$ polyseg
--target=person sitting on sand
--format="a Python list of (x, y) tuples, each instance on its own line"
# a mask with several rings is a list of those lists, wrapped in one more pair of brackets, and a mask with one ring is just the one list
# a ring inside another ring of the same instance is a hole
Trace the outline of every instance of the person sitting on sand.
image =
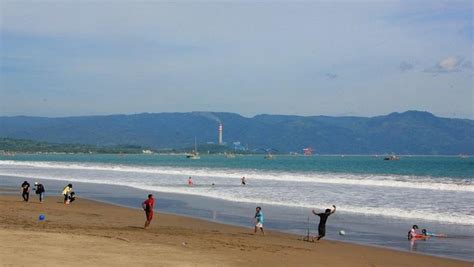
[(191, 177), (189, 177), (188, 180), (188, 186), (193, 186), (193, 182)]
[[(325, 236), (326, 230), (326, 222), (328, 218), (331, 214), (335, 213), (336, 209), (336, 207), (337, 206), (333, 205), (333, 210), (329, 209), (326, 209), (324, 213), (316, 213), (316, 212), (313, 208), (312, 213), (315, 215), (320, 217), (320, 220), (318, 228), (318, 235), (317, 239), (318, 241)], [(313, 240), (314, 242), (314, 238), (313, 236)]]
[(416, 232), (417, 228), (418, 229), (420, 228), (416, 225), (413, 225), (411, 230), (408, 233), (408, 240), (410, 240), (420, 238), (425, 238), (427, 237), (423, 235)]
[(261, 207), (256, 207), (256, 213), (254, 217), (256, 220), (256, 224), (254, 230), (254, 234), (258, 233), (257, 232), (257, 230), (259, 227), (263, 235), (265, 235), (263, 226), (264, 220), (264, 216), (262, 210), (261, 212)]
[(144, 227), (145, 230), (150, 224), (153, 218), (154, 200), (153, 195), (149, 193), (148, 197), (149, 198), (142, 203), (142, 208), (144, 209), (146, 216), (146, 221)]
[(68, 195), (67, 205), (68, 204), (69, 204), (73, 202), (76, 198), (75, 193), (74, 191), (70, 191)]
[(422, 229), (422, 235), (426, 237), (447, 237), (447, 235), (445, 234), (437, 234), (429, 232), (425, 229)]
[(246, 178), (244, 177), (241, 178), (241, 183), (242, 185), (246, 185)]
[(64, 197), (64, 204), (69, 204), (68, 200), (69, 198), (69, 194), (72, 190), (72, 184), (68, 184), (63, 190), (62, 193)]
[(38, 195), (40, 203), (43, 203), (45, 190), (43, 185), (41, 183), (35, 182), (35, 187), (34, 189), (36, 194)]
[(24, 201), (27, 202), (28, 202), (29, 199), (30, 185), (27, 181), (24, 181), (21, 186), (22, 196)]

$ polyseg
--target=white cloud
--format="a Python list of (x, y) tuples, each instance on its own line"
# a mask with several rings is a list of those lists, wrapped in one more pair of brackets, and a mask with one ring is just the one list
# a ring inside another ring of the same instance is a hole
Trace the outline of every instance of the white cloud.
[(439, 61), (434, 67), (426, 69), (425, 72), (436, 73), (449, 73), (458, 72), (462, 70), (462, 68), (469, 68), (470, 64), (471, 64), (469, 60), (464, 60), (464, 58), (453, 56), (449, 56)]
[(451, 57), (453, 56), (441, 60), (438, 64), (438, 68), (439, 68), (447, 72), (449, 72), (456, 71), (458, 68), (460, 64), (460, 60), (456, 57)]

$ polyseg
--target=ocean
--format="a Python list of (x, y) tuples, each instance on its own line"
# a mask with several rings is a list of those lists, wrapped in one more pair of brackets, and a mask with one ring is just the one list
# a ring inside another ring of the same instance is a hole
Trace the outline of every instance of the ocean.
[[(124, 194), (139, 199), (139, 195), (148, 192), (158, 192), (166, 196), (167, 201), (180, 201), (188, 204), (178, 206), (169, 205), (168, 212), (216, 220), (216, 213), (220, 214), (218, 221), (245, 226), (255, 206), (262, 206), (266, 214), (267, 227), (303, 235), (308, 227), (308, 220), (313, 233), (317, 221), (311, 213), (311, 209), (322, 210), (337, 205), (337, 213), (330, 218), (328, 224), (328, 238), (344, 241), (383, 246), (404, 250), (415, 250), (422, 253), (473, 260), (474, 228), (474, 158), (417, 156), (404, 156), (398, 161), (384, 161), (383, 157), (365, 156), (288, 156), (278, 155), (270, 161), (259, 155), (239, 156), (230, 159), (220, 155), (202, 155), (201, 160), (190, 160), (181, 155), (108, 155), (86, 154), (73, 155), (59, 154), (20, 154), (13, 156), (0, 156), (0, 186), (9, 177), (43, 179), (47, 182), (65, 181), (92, 185), (128, 187)], [(409, 244), (405, 237), (412, 224), (417, 224), (434, 232), (447, 234), (449, 238), (428, 240), (418, 244)], [(81, 193), (96, 199), (133, 207), (134, 203), (117, 200), (119, 190), (105, 190), (107, 194), (99, 194), (91, 187)], [(193, 177), (194, 186), (189, 187), (186, 182), (189, 176)], [(239, 179), (245, 175), (248, 185), (242, 186)], [(337, 232), (342, 229), (347, 232), (347, 236), (338, 236)], [(196, 210), (208, 210), (200, 215)]]

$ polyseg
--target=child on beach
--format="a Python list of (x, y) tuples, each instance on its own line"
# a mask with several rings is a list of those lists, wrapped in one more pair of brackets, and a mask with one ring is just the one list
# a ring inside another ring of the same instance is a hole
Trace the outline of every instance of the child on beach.
[(27, 181), (24, 181), (21, 186), (22, 196), (24, 201), (27, 202), (28, 202), (29, 199), (30, 185)]
[(246, 178), (244, 177), (241, 178), (241, 183), (242, 185), (246, 185)]
[(68, 198), (67, 203), (69, 204), (73, 202), (76, 198), (75, 193), (74, 191), (70, 191), (68, 195)]
[(149, 198), (142, 203), (142, 208), (144, 209), (146, 216), (146, 221), (144, 227), (145, 230), (150, 224), (153, 218), (154, 200), (153, 195), (149, 193), (148, 197)]
[(191, 177), (189, 177), (188, 180), (188, 186), (192, 186), (193, 184), (193, 182)]
[(256, 213), (254, 217), (256, 220), (256, 224), (254, 230), (254, 234), (258, 233), (257, 232), (257, 230), (259, 227), (263, 235), (265, 235), (263, 227), (264, 220), (264, 216), (262, 210), (261, 212), (261, 207), (256, 207)]
[(420, 238), (425, 238), (428, 237), (421, 234), (419, 234), (415, 231), (420, 228), (416, 225), (413, 225), (411, 230), (408, 233), (408, 240), (410, 240)]
[[(315, 215), (320, 217), (320, 222), (318, 228), (318, 235), (317, 239), (318, 241), (325, 236), (326, 230), (326, 222), (328, 218), (331, 214), (335, 213), (336, 209), (336, 207), (337, 206), (333, 205), (333, 210), (329, 209), (326, 209), (324, 213), (316, 213), (316, 212), (313, 208), (312, 213)], [(313, 236), (313, 240), (314, 242), (314, 238)]]
[(71, 191), (72, 193), (72, 184), (69, 184), (63, 189), (62, 193), (64, 197), (64, 204), (68, 204), (70, 203), (69, 199), (69, 195)]
[(34, 189), (36, 194), (38, 195), (40, 203), (43, 203), (45, 190), (43, 185), (41, 183), (35, 182), (35, 187)]
[(447, 235), (445, 234), (434, 234), (436, 233), (429, 232), (425, 229), (422, 229), (422, 235), (426, 237), (447, 237)]

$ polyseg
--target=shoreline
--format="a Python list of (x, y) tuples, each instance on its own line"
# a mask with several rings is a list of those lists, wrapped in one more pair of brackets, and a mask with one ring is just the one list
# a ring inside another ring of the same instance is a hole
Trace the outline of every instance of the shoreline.
[[(9, 264), (26, 264), (28, 260), (12, 256), (17, 248), (11, 241), (26, 234), (26, 241), (33, 238), (30, 234), (41, 236), (41, 242), (35, 243), (28, 242), (27, 250), (21, 253), (32, 253), (36, 250), (50, 250), (46, 260), (53, 265), (59, 263), (55, 260), (63, 253), (69, 253), (58, 240), (78, 239), (85, 243), (92, 242), (101, 248), (96, 252), (88, 248), (74, 248), (73, 259), (76, 252), (80, 254), (98, 253), (100, 257), (87, 263), (91, 265), (105, 264), (104, 259), (110, 260), (117, 256), (118, 251), (113, 250), (115, 246), (130, 248), (150, 245), (160, 252), (160, 262), (168, 261), (165, 265), (214, 265), (235, 266), (243, 264), (254, 265), (301, 265), (311, 261), (321, 262), (321, 266), (369, 266), (373, 265), (392, 266), (400, 265), (409, 266), (431, 265), (436, 266), (472, 266), (471, 262), (459, 260), (401, 251), (329, 240), (324, 240), (318, 243), (303, 242), (299, 236), (270, 230), (266, 236), (250, 234), (253, 229), (229, 225), (183, 216), (162, 213), (157, 210), (149, 230), (143, 230), (144, 216), (140, 210), (81, 198), (68, 206), (63, 205), (60, 197), (49, 196), (44, 204), (39, 204), (34, 193), (30, 197), (30, 203), (23, 203), (19, 195), (4, 195), (0, 196), (0, 238), (7, 241), (0, 251), (0, 261)], [(37, 217), (38, 211), (46, 215), (46, 222), (38, 222)], [(136, 263), (136, 256), (126, 253), (131, 260), (130, 264)], [(137, 252), (141, 258), (149, 254)], [(152, 255), (150, 260), (159, 260)], [(42, 244), (48, 244), (45, 249)], [(60, 254), (55, 256), (54, 251)]]
[[(416, 242), (415, 247), (411, 247), (406, 238), (406, 228), (411, 226), (411, 222), (401, 222), (388, 221), (384, 218), (371, 217), (367, 218), (352, 217), (345, 213), (339, 212), (330, 221), (325, 239), (350, 244), (361, 245), (398, 251), (439, 257), (449, 259), (474, 262), (469, 253), (472, 249), (471, 236), (445, 239), (436, 239), (429, 242)], [(208, 222), (248, 228), (251, 216), (255, 206), (250, 204), (219, 201), (201, 196), (197, 196), (155, 192), (157, 198), (159, 211), (168, 214), (203, 220)], [(136, 209), (147, 194), (145, 190), (119, 185), (107, 185), (79, 182), (74, 182), (76, 193), (82, 198), (86, 198), (115, 206)], [(267, 217), (266, 228), (284, 233), (292, 234), (299, 237), (306, 235), (307, 228), (306, 219), (306, 212), (299, 209), (282, 210), (277, 207), (265, 205), (264, 209)], [(0, 176), (0, 194), (2, 186), (15, 190), (24, 178)], [(47, 184), (47, 199), (52, 192), (60, 192), (66, 181), (46, 180), (38, 179), (38, 181)], [(310, 224), (310, 230), (313, 236), (316, 232), (318, 219), (311, 217)], [(461, 242), (465, 245), (455, 247), (451, 245), (453, 241)], [(345, 236), (339, 236), (338, 231), (343, 229), (349, 234)], [(436, 227), (428, 225), (428, 229)], [(390, 234), (386, 230), (390, 228)], [(302, 216), (305, 220), (301, 221)]]

